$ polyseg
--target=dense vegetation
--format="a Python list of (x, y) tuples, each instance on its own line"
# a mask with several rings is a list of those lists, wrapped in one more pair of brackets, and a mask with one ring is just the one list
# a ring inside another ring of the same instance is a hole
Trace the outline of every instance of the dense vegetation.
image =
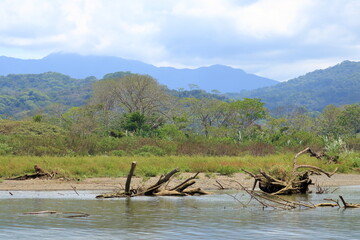
[(239, 98), (247, 97), (251, 98), (255, 97), (260, 98), (266, 103), (266, 107), (277, 112), (280, 109), (288, 111), (297, 107), (304, 107), (309, 110), (314, 111), (322, 111), (327, 105), (332, 104), (338, 106), (360, 102), (360, 96), (359, 92), (360, 86), (360, 62), (343, 61), (342, 63), (324, 70), (318, 70), (288, 81), (273, 86), (246, 92), (245, 91), (240, 94), (233, 94), (227, 95), (228, 97)]
[(39, 113), (21, 121), (0, 120), (0, 155), (29, 155), (40, 156), (44, 155), (63, 156), (96, 155), (135, 156), (194, 155), (217, 156), (266, 155), (280, 152), (297, 151), (307, 146), (320, 150), (325, 149), (329, 155), (336, 155), (348, 151), (358, 151), (360, 147), (359, 133), (360, 129), (360, 103), (341, 106), (328, 105), (321, 113), (316, 115), (301, 108), (295, 108), (289, 114), (278, 117), (271, 116), (260, 99), (246, 99), (234, 101), (224, 101), (214, 98), (181, 98), (170, 95), (168, 90), (148, 75), (126, 74), (121, 77), (110, 77), (93, 83), (93, 93), (87, 104), (79, 107), (65, 108), (54, 108)]

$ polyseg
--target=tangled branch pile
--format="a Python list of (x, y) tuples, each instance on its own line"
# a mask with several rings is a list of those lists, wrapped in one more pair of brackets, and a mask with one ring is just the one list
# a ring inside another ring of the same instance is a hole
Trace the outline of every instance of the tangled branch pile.
[[(296, 154), (293, 160), (293, 169), (291, 175), (288, 179), (282, 179), (278, 177), (274, 177), (260, 169), (259, 174), (255, 174), (245, 170), (242, 170), (255, 179), (253, 190), (258, 182), (259, 184), (259, 188), (264, 192), (269, 193), (273, 195), (292, 194), (299, 193), (304, 193), (308, 192), (308, 187), (313, 183), (309, 177), (311, 174), (318, 173), (318, 174), (322, 173), (329, 177), (329, 178), (337, 172), (337, 167), (331, 174), (315, 166), (307, 165), (297, 165), (297, 159), (300, 155), (305, 153), (309, 153), (311, 157), (321, 158), (321, 156), (313, 151), (309, 148), (307, 148), (302, 151)], [(303, 172), (297, 171), (302, 168), (307, 168), (311, 170)]]
[(251, 200), (255, 200), (257, 202), (261, 205), (263, 209), (268, 208), (273, 209), (290, 210), (300, 208), (308, 208), (312, 209), (320, 207), (337, 207), (346, 209), (349, 208), (360, 208), (360, 204), (347, 203), (341, 195), (339, 197), (340, 201), (341, 199), (342, 207), (339, 200), (329, 199), (323, 199), (332, 202), (320, 203), (316, 204), (300, 202), (298, 201), (293, 201), (285, 199), (277, 195), (273, 195), (265, 192), (261, 192), (252, 190), (249, 190), (243, 186), (240, 182), (234, 181), (242, 188), (240, 189), (244, 191), (251, 197), (250, 201), (246, 204), (243, 203), (238, 199), (234, 196), (230, 195), (239, 202), (245, 207), (249, 204)]

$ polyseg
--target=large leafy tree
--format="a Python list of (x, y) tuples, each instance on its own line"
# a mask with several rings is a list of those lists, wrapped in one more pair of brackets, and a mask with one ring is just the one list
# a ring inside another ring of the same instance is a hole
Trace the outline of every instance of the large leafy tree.
[(166, 104), (168, 101), (170, 96), (165, 91), (165, 87), (161, 85), (153, 78), (147, 75), (131, 74), (120, 78), (112, 79), (107, 79), (94, 83), (93, 88), (93, 94), (92, 103), (99, 103), (103, 105), (104, 109), (109, 110), (121, 110), (127, 113), (132, 113), (137, 112), (144, 115), (152, 115), (156, 113), (162, 113), (166, 108)]
[(189, 116), (191, 116), (194, 122), (192, 127), (200, 126), (203, 132), (207, 137), (209, 134), (209, 128), (221, 125), (221, 123), (223, 118), (224, 108), (225, 103), (219, 100), (205, 98), (201, 99), (191, 98), (186, 98), (181, 101), (184, 107), (188, 110)]
[(333, 105), (327, 105), (323, 110), (321, 114), (318, 118), (318, 129), (320, 134), (326, 136), (338, 138), (343, 132), (342, 126), (339, 123), (339, 118), (342, 112), (342, 109)]
[(232, 102), (228, 105), (226, 120), (230, 126), (240, 131), (247, 129), (255, 124), (258, 120), (266, 118), (267, 114), (267, 111), (260, 99), (254, 98), (255, 99), (245, 98), (245, 99)]
[(339, 123), (342, 127), (344, 130), (344, 134), (354, 135), (358, 133), (360, 133), (360, 105), (359, 103), (357, 104), (346, 105), (344, 110), (339, 117)]
[[(102, 115), (103, 123), (110, 128), (120, 122), (115, 118), (119, 118), (119, 114), (128, 114), (123, 117), (129, 116), (136, 117), (142, 116), (146, 121), (146, 125), (150, 126), (151, 129), (154, 129), (161, 125), (166, 119), (170, 118), (171, 112), (173, 105), (172, 97), (166, 92), (166, 88), (158, 83), (155, 79), (147, 75), (131, 74), (127, 74), (120, 78), (112, 78), (99, 81), (93, 84), (93, 96), (91, 100), (91, 105), (97, 105), (102, 107)], [(129, 124), (126, 124), (127, 131), (131, 128)], [(139, 121), (133, 121), (133, 123), (139, 123)], [(133, 118), (129, 117), (128, 120)]]

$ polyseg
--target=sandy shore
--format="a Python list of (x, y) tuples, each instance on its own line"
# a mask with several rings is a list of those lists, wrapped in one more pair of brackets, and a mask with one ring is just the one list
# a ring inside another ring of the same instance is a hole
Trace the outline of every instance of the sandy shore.
[[(7, 191), (26, 190), (31, 191), (54, 190), (72, 190), (74, 186), (78, 190), (98, 190), (111, 191), (122, 188), (125, 184), (126, 178), (91, 178), (79, 181), (53, 180), (41, 180), (41, 179), (17, 181), (13, 180), (3, 180), (0, 184), (0, 191)], [(211, 175), (210, 178), (204, 174), (199, 174), (199, 176), (194, 187), (199, 187), (205, 190), (212, 190), (219, 189), (219, 186), (216, 181), (220, 182), (225, 188), (234, 189), (239, 189), (239, 185), (234, 180), (240, 183), (246, 187), (252, 187), (254, 180), (247, 175), (242, 173), (237, 173), (230, 177), (221, 175)], [(355, 185), (360, 185), (360, 175), (352, 174), (336, 174), (330, 178), (322, 175), (320, 176), (312, 176), (313, 182), (325, 187)], [(158, 180), (158, 177), (144, 180), (145, 179), (134, 177), (131, 185), (136, 188), (140, 186), (149, 186)], [(169, 187), (175, 186), (194, 174), (186, 173), (182, 173), (169, 183)]]

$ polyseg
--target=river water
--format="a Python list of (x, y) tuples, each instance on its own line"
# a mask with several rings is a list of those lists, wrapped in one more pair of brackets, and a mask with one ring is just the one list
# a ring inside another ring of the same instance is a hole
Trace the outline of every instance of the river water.
[[(128, 199), (94, 199), (99, 192), (93, 191), (79, 191), (79, 197), (74, 191), (50, 191), (46, 192), (14, 191), (10, 193), (6, 191), (0, 191), (0, 239), (156, 239), (265, 239), (360, 239), (360, 209), (319, 208), (315, 209), (279, 210), (262, 209), (256, 202), (252, 201), (245, 207), (231, 196), (235, 196), (241, 203), (247, 203), (250, 198), (242, 192), (219, 192), (215, 195), (187, 197), (139, 197)], [(334, 193), (301, 195), (294, 197), (299, 201), (315, 203), (324, 202), (324, 198), (338, 199), (341, 194), (348, 203), (360, 203), (360, 186), (340, 187)], [(70, 218), (63, 214), (25, 215), (24, 212), (51, 210), (59, 212), (85, 212), (91, 216)]]

